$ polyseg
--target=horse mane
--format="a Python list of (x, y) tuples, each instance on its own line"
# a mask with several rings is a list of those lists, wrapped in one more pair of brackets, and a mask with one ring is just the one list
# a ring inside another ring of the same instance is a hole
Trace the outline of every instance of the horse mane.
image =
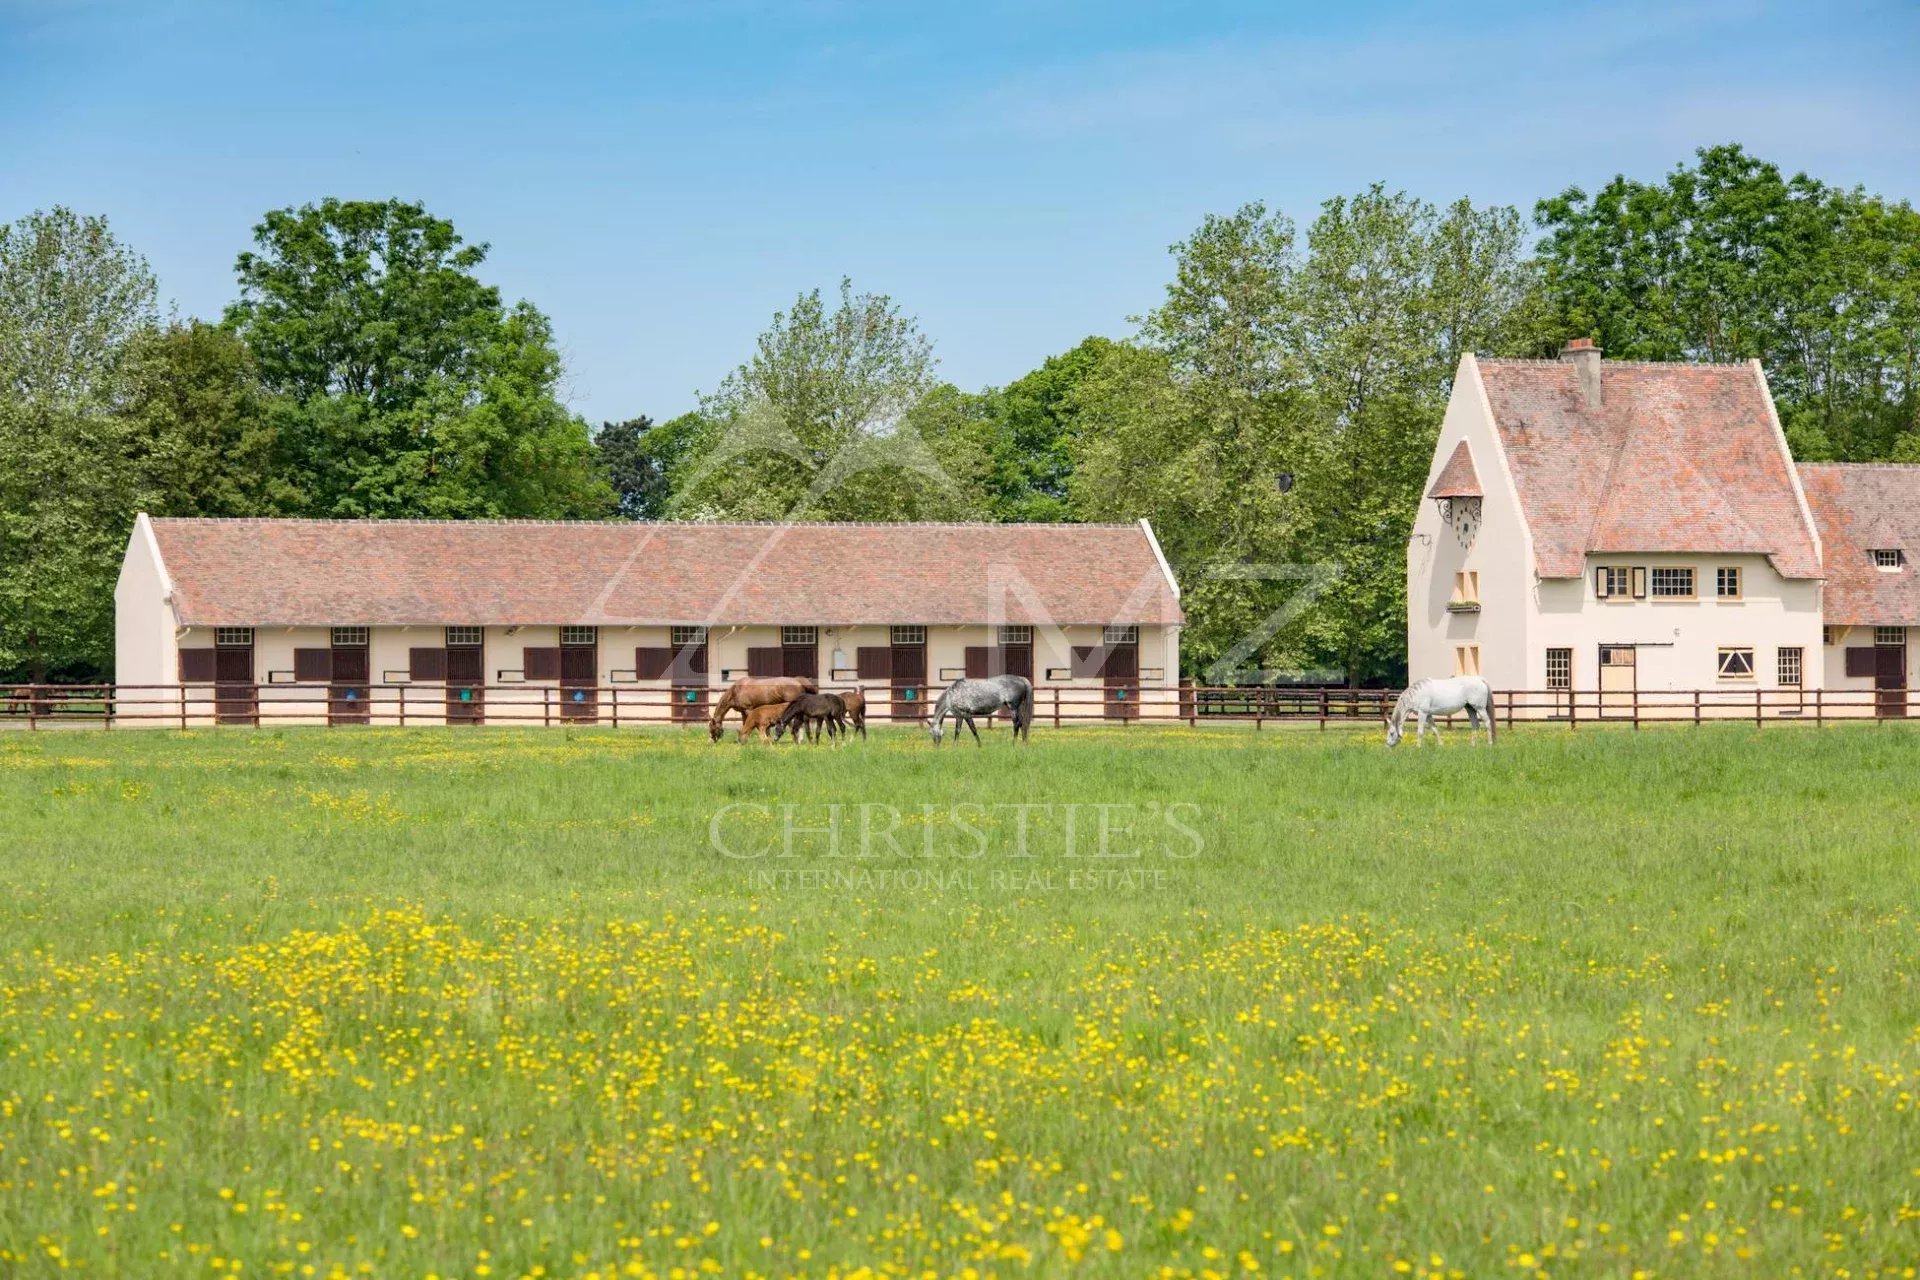
[(1427, 677), (1417, 681), (1401, 692), (1395, 702), (1393, 714), (1396, 721), (1403, 721), (1413, 696), (1417, 692), (1424, 689), (1433, 683), (1433, 678)]

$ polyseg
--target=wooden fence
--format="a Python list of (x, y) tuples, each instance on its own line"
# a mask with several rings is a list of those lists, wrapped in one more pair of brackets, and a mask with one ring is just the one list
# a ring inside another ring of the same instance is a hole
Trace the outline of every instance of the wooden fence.
[[(158, 727), (335, 725), (404, 727), (455, 724), (630, 727), (704, 725), (717, 689), (611, 685), (583, 687), (520, 684), (459, 686), (409, 683), (335, 688), (310, 685), (60, 685), (0, 686), (0, 727)], [(1502, 724), (1643, 725), (1746, 721), (1759, 725), (1904, 718), (1920, 711), (1912, 690), (1721, 689), (1679, 691), (1503, 690), (1495, 692), (1495, 712)], [(1398, 692), (1394, 690), (1351, 688), (1047, 685), (1036, 687), (1036, 722), (1042, 726), (1162, 724), (1338, 727), (1379, 724)], [(941, 686), (862, 683), (869, 724), (924, 724)]]

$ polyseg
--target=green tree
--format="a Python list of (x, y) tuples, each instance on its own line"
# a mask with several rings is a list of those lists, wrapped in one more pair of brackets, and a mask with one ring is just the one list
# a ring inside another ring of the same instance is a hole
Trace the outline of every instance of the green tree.
[(547, 517), (602, 514), (614, 501), (597, 468), (587, 426), (557, 399), (561, 365), (547, 318), (526, 302), (504, 307), (497, 290), (474, 277), (487, 247), (463, 242), (450, 223), (429, 215), (419, 203), (327, 200), (317, 205), (273, 211), (255, 228), (256, 251), (241, 254), (236, 264), (242, 293), (225, 318), (254, 354), (263, 384), (276, 398), (275, 424), (304, 513), (324, 516)]
[(123, 358), (131, 338), (154, 319), (155, 284), (146, 263), (114, 237), (105, 220), (57, 207), (0, 227), (0, 668), (43, 682), (52, 671), (94, 676), (106, 667), (111, 649), (113, 586), (130, 521), (142, 494), (139, 462), (116, 406), (121, 391)]
[(1799, 456), (1865, 460), (1887, 457), (1916, 423), (1915, 354), (1920, 315), (1915, 299), (1920, 226), (1910, 206), (1835, 188), (1801, 173), (1790, 177), (1735, 145), (1705, 148), (1657, 184), (1617, 176), (1591, 195), (1576, 187), (1539, 203), (1535, 214), (1545, 233), (1539, 248), (1554, 318), (1565, 333), (1593, 335), (1610, 357), (1651, 360), (1760, 358), (1767, 370), (1788, 435)]
[(241, 517), (272, 515), (297, 507), (301, 496), (281, 479), (283, 463), (267, 394), (260, 384), (250, 351), (235, 334), (219, 326), (190, 321), (143, 330), (131, 339), (125, 357), (122, 413), (132, 448), (140, 458), (149, 509), (157, 515)]
[(1067, 352), (1047, 358), (1041, 366), (998, 391), (984, 394), (985, 410), (995, 425), (986, 445), (986, 473), (983, 480), (989, 516), (1002, 521), (1055, 522), (1070, 519), (1069, 480), (1072, 472), (1075, 420), (1072, 405), (1076, 390), (1116, 345), (1110, 339), (1089, 337)]
[(686, 463), (678, 467), (674, 511), (699, 518), (885, 520), (952, 517), (979, 509), (979, 498), (966, 477), (974, 468), (973, 432), (952, 429), (951, 404), (926, 404), (939, 388), (931, 345), (911, 318), (884, 294), (855, 293), (849, 280), (842, 279), (837, 306), (829, 309), (818, 290), (803, 294), (759, 336), (753, 355), (701, 402), (702, 429)]

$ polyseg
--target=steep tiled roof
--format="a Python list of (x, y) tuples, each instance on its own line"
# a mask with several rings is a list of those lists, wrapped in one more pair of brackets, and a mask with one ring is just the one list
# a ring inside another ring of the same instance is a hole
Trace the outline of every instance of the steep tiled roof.
[(1775, 425), (1758, 366), (1601, 362), (1601, 405), (1588, 408), (1574, 362), (1482, 360), (1479, 369), (1535, 545), (1536, 569), (1543, 577), (1579, 577), (1588, 552), (1750, 552), (1767, 554), (1780, 574), (1792, 578), (1820, 578), (1820, 556), (1793, 485), (1791, 462)]
[(1427, 495), (1435, 499), (1483, 497), (1483, 492), (1467, 441), (1460, 440)]
[[(1824, 614), (1827, 622), (1840, 625), (1920, 626), (1920, 529), (1920, 466), (1885, 464), (1802, 464), (1798, 466), (1808, 501), (1820, 532), (1825, 560)], [(1907, 565), (1897, 572), (1881, 571), (1872, 564), (1871, 550), (1894, 549), (1905, 551)]]
[(562, 624), (744, 624), (1169, 623), (1183, 618), (1151, 538), (1141, 525), (809, 524), (798, 525), (160, 519), (151, 521), (183, 625)]

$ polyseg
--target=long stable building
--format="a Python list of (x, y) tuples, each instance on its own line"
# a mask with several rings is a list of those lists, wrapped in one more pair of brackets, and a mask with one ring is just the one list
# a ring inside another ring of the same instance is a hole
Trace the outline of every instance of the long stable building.
[(424, 723), (704, 719), (711, 694), (742, 675), (813, 675), (825, 688), (861, 686), (881, 719), (915, 720), (950, 679), (1009, 672), (1067, 690), (1084, 715), (1175, 714), (1181, 612), (1178, 587), (1148, 525), (598, 523), (165, 519), (138, 516), (116, 590), (117, 699), (122, 723), (222, 721)]

